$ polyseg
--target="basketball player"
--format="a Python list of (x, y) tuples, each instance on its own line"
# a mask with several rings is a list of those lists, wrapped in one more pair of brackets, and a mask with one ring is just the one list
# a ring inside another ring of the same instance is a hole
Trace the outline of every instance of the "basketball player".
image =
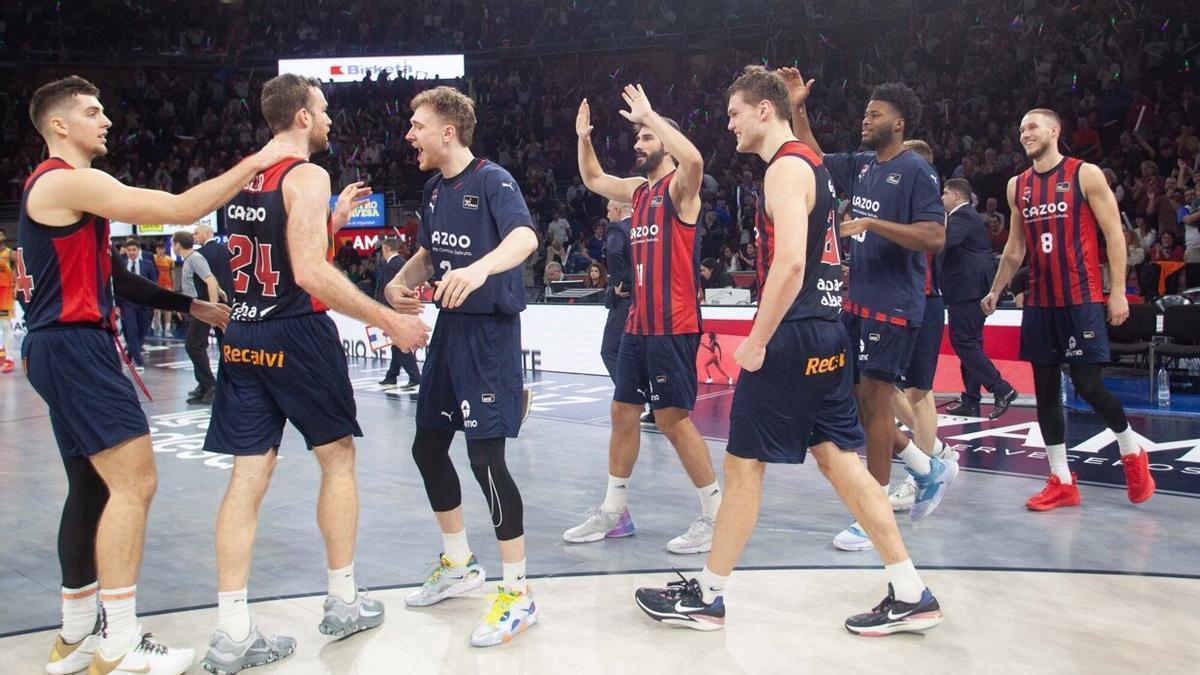
[(606, 229), (605, 258), (608, 264), (608, 286), (605, 293), (605, 306), (608, 310), (601, 345), (601, 358), (610, 377), (615, 385), (620, 344), (631, 303), (632, 271), (631, 265), (630, 238), (632, 211), (630, 204), (609, 200), (607, 204), (607, 215), (608, 225)]
[(340, 638), (381, 625), (385, 617), (383, 604), (359, 591), (354, 581), (354, 554), (358, 509), (353, 436), (361, 436), (351, 384), (336, 326), (326, 313), (329, 308), (382, 328), (396, 345), (408, 350), (424, 344), (428, 328), (415, 316), (403, 316), (364, 295), (330, 263), (330, 184), (327, 172), (305, 158), (327, 148), (331, 121), (319, 80), (284, 73), (264, 83), (260, 107), (275, 140), (301, 149), (302, 158), (290, 157), (262, 169), (224, 208), (233, 276), (232, 318), (221, 345), (221, 360), (212, 416), (204, 444), (205, 450), (235, 456), (232, 474), (217, 519), (218, 621), (202, 664), (210, 673), (230, 673), (287, 657), (295, 648), (294, 638), (266, 634), (252, 622), (247, 604), (247, 585), (260, 504), (269, 486), (285, 424), (290, 420), (320, 463), (321, 480), (316, 517), (325, 542), (328, 589), (319, 631)]
[(717, 339), (715, 332), (709, 332), (707, 338), (707, 342), (702, 342), (700, 346), (711, 353), (705, 363), (705, 367), (706, 383), (711, 384), (713, 381), (710, 370), (714, 365), (723, 379), (727, 379), (729, 384), (733, 385), (733, 378), (728, 376), (723, 369), (721, 365), (722, 353), (721, 347)]
[(788, 91), (781, 75), (750, 65), (728, 89), (728, 127), (737, 139), (737, 152), (754, 153), (768, 163), (755, 225), (759, 247), (757, 279), (762, 294), (751, 332), (734, 354), (741, 369), (730, 414), (730, 434), (725, 463), (726, 495), (718, 516), (712, 551), (700, 576), (670, 583), (666, 588), (642, 588), (634, 595), (639, 606), (653, 619), (700, 630), (717, 630), (725, 625), (724, 586), (756, 524), (767, 463), (802, 463), (810, 449), (821, 470), (878, 547), (890, 580), (887, 597), (872, 611), (848, 618), (844, 626), (853, 633), (873, 636), (932, 628), (943, 620), (938, 602), (924, 585), (907, 554), (888, 502), (855, 452), (865, 442), (852, 395), (852, 372), (846, 361), (850, 346), (846, 327), (839, 319), (840, 299), (836, 292), (841, 276), (833, 181), (816, 153), (793, 137), (789, 124)]
[(144, 306), (188, 313), (206, 323), (221, 325), (228, 321), (228, 310), (172, 293), (130, 273), (109, 249), (109, 218), (130, 222), (191, 222), (223, 203), (259, 171), (296, 151), (276, 141), (224, 174), (178, 195), (128, 187), (90, 165), (95, 158), (107, 155), (106, 136), (111, 125), (98, 98), (99, 90), (81, 77), (72, 76), (43, 85), (30, 99), (30, 118), (48, 145), (49, 159), (39, 164), (25, 184), (20, 214), (15, 287), (25, 307), (28, 332), (21, 351), (26, 373), (35, 390), (48, 404), (51, 421), (67, 475), (68, 491), (59, 532), (63, 622), (45, 668), (51, 674), (77, 672), (90, 665), (91, 673), (147, 673), (153, 675), (183, 673), (193, 661), (193, 650), (164, 647), (142, 634), (136, 613), (136, 589), (148, 510), (157, 482), (149, 429), (131, 382), (122, 373), (112, 324), (113, 293)]
[[(902, 452), (911, 442), (924, 453), (957, 464), (958, 454), (937, 438), (938, 418), (932, 390), (939, 357), (945, 319), (945, 307), (941, 292), (941, 273), (943, 254), (926, 253), (925, 307), (921, 325), (918, 331), (910, 363), (894, 396), (893, 404), (895, 417), (912, 431), (911, 440), (897, 428), (893, 445), (895, 451)], [(911, 474), (892, 489), (888, 499), (895, 511), (911, 511), (916, 499), (916, 483)], [(903, 142), (903, 147), (917, 154), (932, 166), (933, 157), (930, 147), (923, 140), (911, 139)]]
[(701, 512), (685, 533), (669, 541), (666, 548), (673, 553), (702, 553), (711, 549), (712, 527), (722, 498), (706, 443), (688, 417), (696, 399), (697, 380), (696, 361), (700, 338), (698, 240), (695, 230), (701, 204), (699, 193), (703, 172), (703, 157), (679, 130), (677, 124), (654, 111), (641, 86), (627, 85), (621, 95), (629, 109), (619, 113), (636, 126), (636, 167), (646, 178), (620, 178), (604, 173), (592, 147), (590, 109), (587, 99), (582, 100), (576, 122), (580, 171), (586, 188), (609, 199), (632, 204), (631, 245), (633, 272), (633, 299), (620, 348), (611, 417), (608, 488), (601, 507), (590, 510), (584, 523), (563, 532), (565, 542), (582, 543), (632, 535), (635, 529), (627, 507), (630, 479), (639, 451), (640, 434), (639, 415), (648, 402), (658, 426), (675, 449), (699, 496)]
[(14, 368), (14, 363), (9, 353), (15, 295), (13, 291), (13, 265), (14, 257), (12, 249), (7, 246), (7, 234), (0, 229), (0, 373), (11, 373)]
[[(938, 253), (945, 242), (945, 211), (940, 199), (940, 184), (936, 172), (924, 159), (903, 147), (903, 140), (918, 126), (921, 109), (915, 93), (903, 84), (892, 83), (875, 87), (862, 121), (862, 141), (866, 152), (822, 154), (808, 122), (805, 105), (813, 80), (806, 84), (796, 68), (787, 68), (780, 71), (789, 85), (794, 134), (822, 157), (836, 188), (851, 196), (851, 220), (841, 225), (841, 235), (851, 237), (851, 265), (843, 317), (849, 329), (859, 411), (866, 431), (868, 467), (887, 495), (893, 450), (901, 442), (893, 420), (896, 384), (909, 368), (924, 314), (926, 253)], [(907, 439), (899, 455), (919, 486), (910, 517), (916, 521), (934, 511), (957, 473), (958, 465), (927, 455)], [(869, 550), (873, 544), (857, 521), (834, 537), (834, 546), (843, 550)]]
[[(155, 246), (154, 264), (157, 270), (157, 281), (160, 286), (169, 290), (173, 289), (172, 273), (175, 266), (174, 258), (167, 253), (167, 247), (165, 243), (159, 241)], [(163, 337), (170, 335), (171, 314), (157, 309), (154, 313), (154, 321), (158, 327), (158, 334)]]
[(487, 612), (470, 636), (472, 646), (487, 647), (507, 642), (537, 622), (539, 612), (527, 585), (522, 499), (505, 461), (505, 438), (516, 438), (523, 420), (524, 401), (520, 357), (520, 313), (526, 306), (520, 265), (537, 248), (537, 237), (519, 185), (508, 171), (490, 161), (475, 157), (470, 150), (476, 123), (473, 100), (453, 88), (443, 86), (419, 93), (411, 102), (412, 119), (406, 139), (416, 149), (419, 170), (438, 172), (425, 184), (418, 237), (420, 247), (386, 288), (387, 297), (396, 307), (420, 306), (416, 289), (432, 278), (436, 288), (433, 298), (440, 310), (424, 363), (417, 403), (417, 432), (411, 449), (444, 540), (437, 566), (420, 589), (405, 598), (410, 607), (427, 606), (482, 586), (487, 575), (471, 553), (463, 520), (460, 482), (448, 453), (456, 431), (464, 432), (471, 469), (487, 499), (503, 565), (502, 583)]
[[(1045, 489), (1025, 502), (1028, 509), (1041, 512), (1080, 504), (1081, 496), (1066, 456), (1064, 411), (1062, 407), (1060, 367), (1067, 364), (1076, 393), (1094, 409), (1117, 436), (1130, 502), (1143, 503), (1156, 491), (1146, 452), (1140, 448), (1119, 401), (1102, 383), (1102, 365), (1110, 361), (1098, 252), (1098, 228), (1104, 233), (1112, 279), (1125, 279), (1126, 249), (1116, 201), (1099, 167), (1059, 153), (1060, 119), (1054, 111), (1040, 108), (1029, 111), (1020, 122), (1021, 142), (1034, 166), (1009, 181), (1010, 233), (990, 293), (980, 301), (985, 314), (994, 313), (999, 295), (1029, 252), (1029, 277), (1022, 318), (1020, 357), (1032, 363), (1038, 420), (1051, 470)], [(1107, 299), (1107, 318), (1114, 326), (1125, 322), (1129, 313), (1127, 298), (1118, 290)]]

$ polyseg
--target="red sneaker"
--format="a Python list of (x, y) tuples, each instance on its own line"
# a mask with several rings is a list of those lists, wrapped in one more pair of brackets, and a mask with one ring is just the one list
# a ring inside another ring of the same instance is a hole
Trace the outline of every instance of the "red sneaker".
[(1146, 450), (1141, 450), (1137, 455), (1125, 455), (1121, 457), (1127, 484), (1127, 492), (1129, 500), (1135, 504), (1144, 502), (1150, 499), (1154, 493), (1156, 485), (1148, 467), (1148, 456)]
[(1064, 485), (1057, 475), (1051, 474), (1044, 489), (1036, 495), (1027, 500), (1026, 507), (1031, 510), (1038, 511), (1047, 511), (1066, 506), (1078, 506), (1081, 502), (1081, 497), (1076, 482), (1076, 474), (1072, 473), (1072, 484)]
[[(11, 359), (4, 359), (2, 367), (0, 367), (0, 373), (11, 373), (14, 369), (14, 361)], [(1153, 489), (1151, 487), (1151, 492)]]

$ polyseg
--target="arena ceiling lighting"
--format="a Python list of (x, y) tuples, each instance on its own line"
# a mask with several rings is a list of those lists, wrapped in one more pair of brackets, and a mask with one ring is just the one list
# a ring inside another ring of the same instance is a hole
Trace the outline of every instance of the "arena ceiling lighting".
[(403, 78), (426, 79), (455, 79), (465, 76), (464, 56), (460, 54), (445, 55), (360, 56), (302, 59), (279, 59), (278, 64), (278, 73), (292, 73), (316, 78), (324, 82), (350, 82), (361, 81), (369, 73), (374, 81), (385, 71), (390, 79)]

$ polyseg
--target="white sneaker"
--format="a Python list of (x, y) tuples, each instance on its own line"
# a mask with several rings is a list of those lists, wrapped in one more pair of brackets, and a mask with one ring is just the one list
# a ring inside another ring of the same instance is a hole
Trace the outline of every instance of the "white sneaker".
[(916, 498), (916, 484), (914, 479), (910, 476), (906, 476), (906, 478), (894, 487), (888, 497), (890, 503), (894, 512), (906, 512), (912, 509)]
[(728, 377), (728, 383), (730, 386), (734, 385), (734, 380), (731, 376), (729, 379)]
[(668, 542), (667, 547), (668, 551), (677, 554), (688, 554), (703, 553), (711, 551), (714, 528), (714, 522), (712, 518), (702, 515), (693, 521), (686, 532)]
[(833, 540), (833, 544), (835, 548), (845, 551), (865, 551), (873, 549), (873, 544), (857, 521), (851, 523), (848, 527), (841, 532), (837, 534)]
[(68, 643), (64, 641), (61, 635), (56, 635), (55, 641), (45, 666), (45, 672), (50, 675), (67, 675), (71, 673), (77, 673), (87, 669), (92, 660), (97, 647), (99, 639), (97, 634), (93, 633), (74, 643)]
[(600, 541), (606, 538), (622, 538), (632, 535), (635, 531), (635, 527), (629, 514), (628, 507), (619, 513), (605, 511), (600, 508), (588, 509), (586, 520), (581, 524), (563, 532), (563, 540), (569, 543), (588, 543)]
[(498, 645), (509, 641), (536, 623), (538, 619), (538, 609), (529, 592), (515, 592), (500, 586), (497, 594), (488, 596), (492, 603), (485, 617), (473, 630), (470, 640), (474, 647), (485, 647)]
[(98, 648), (95, 653), (88, 670), (89, 675), (120, 675), (124, 674), (157, 675), (182, 675), (194, 662), (194, 650), (187, 648), (170, 648), (154, 641), (150, 633), (142, 634), (139, 641), (122, 656), (112, 661), (105, 660)]
[(939, 445), (939, 449), (934, 452), (932, 456), (944, 461), (956, 464), (959, 463), (960, 452), (954, 450), (947, 444), (942, 441)]
[(473, 555), (466, 565), (453, 565), (443, 554), (421, 588), (406, 596), (405, 603), (411, 607), (421, 607), (433, 605), (446, 599), (468, 593), (481, 587), (485, 582), (486, 574)]
[(713, 378), (709, 377), (706, 380), (706, 384), (712, 384), (713, 382)]

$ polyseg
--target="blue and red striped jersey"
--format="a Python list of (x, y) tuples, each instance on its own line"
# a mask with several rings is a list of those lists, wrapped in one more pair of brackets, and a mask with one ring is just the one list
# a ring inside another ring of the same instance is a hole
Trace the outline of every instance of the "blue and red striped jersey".
[(1021, 213), (1029, 254), (1030, 271), (1025, 305), (1038, 307), (1059, 307), (1104, 302), (1099, 261), (1098, 223), (1083, 193), (1080, 183), (1080, 170), (1084, 162), (1076, 158), (1067, 157), (1055, 167), (1044, 173), (1037, 173), (1031, 166), (1016, 179), (1015, 196)]
[(676, 174), (672, 172), (655, 184), (643, 183), (634, 192), (630, 243), (633, 277), (633, 298), (625, 330), (634, 335), (680, 335), (700, 332), (699, 287), (699, 240), (696, 234), (696, 225), (683, 222), (671, 200), (669, 186)]
[[(814, 173), (816, 190), (808, 219), (804, 277), (802, 287), (782, 321), (813, 318), (828, 320), (837, 320), (842, 302), (841, 291), (842, 282), (841, 261), (836, 225), (835, 192), (831, 179), (820, 158), (806, 145), (794, 140), (783, 144), (768, 164), (767, 170), (782, 157), (797, 157), (809, 164)], [(766, 215), (768, 195), (765, 191), (756, 217), (758, 289), (762, 291), (775, 256), (776, 224)]]
[(326, 311), (325, 306), (296, 283), (287, 242), (287, 215), (282, 188), (283, 181), (289, 172), (305, 161), (289, 157), (259, 174), (224, 207), (234, 291), (232, 321), (260, 321), (306, 315)]
[(23, 303), (27, 330), (31, 331), (65, 325), (93, 325), (99, 328), (111, 328), (114, 305), (108, 219), (84, 212), (79, 221), (68, 226), (49, 226), (37, 222), (29, 215), (26, 204), (30, 191), (41, 177), (53, 170), (75, 170), (70, 164), (60, 158), (49, 158), (37, 166), (25, 183), (19, 215), (19, 245), (17, 249), (14, 288), (17, 298)]

